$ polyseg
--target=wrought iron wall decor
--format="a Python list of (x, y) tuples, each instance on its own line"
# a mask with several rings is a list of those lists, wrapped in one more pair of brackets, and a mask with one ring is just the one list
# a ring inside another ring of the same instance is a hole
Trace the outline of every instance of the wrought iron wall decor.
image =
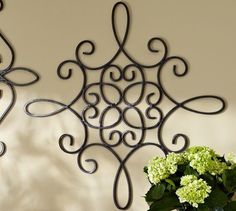
[[(39, 79), (39, 75), (34, 71), (28, 68), (24, 67), (14, 67), (15, 59), (15, 54), (14, 50), (12, 46), (2, 33), (0, 31), (0, 39), (1, 45), (4, 45), (4, 48), (8, 49), (10, 53), (11, 57), (8, 63), (9, 64), (4, 64), (5, 62), (3, 57), (1, 53), (0, 56), (0, 83), (5, 84), (8, 88), (11, 94), (11, 98), (9, 103), (5, 109), (0, 115), (0, 126), (13, 107), (16, 101), (16, 92), (15, 87), (20, 86), (27, 86), (36, 83)], [(22, 83), (13, 80), (9, 78), (9, 75), (13, 74), (19, 71), (23, 71), (32, 75), (33, 76), (33, 80), (26, 82), (20, 82)], [(1, 156), (5, 153), (6, 149), (6, 145), (4, 142), (0, 142), (1, 147), (0, 156)], [(0, 10), (1, 12), (4, 6), (4, 5), (2, 0), (0, 2)], [(0, 90), (0, 102), (4, 93), (3, 90)]]
[[(87, 159), (84, 161), (93, 165), (93, 169), (87, 169), (82, 162), (83, 155), (89, 148), (98, 147), (103, 147), (112, 153), (118, 161), (119, 165), (114, 179), (113, 192), (114, 203), (118, 209), (125, 210), (129, 208), (132, 202), (132, 198), (133, 194), (131, 180), (126, 163), (133, 154), (140, 149), (146, 146), (152, 146), (161, 149), (165, 154), (174, 151), (168, 147), (162, 136), (162, 132), (167, 119), (177, 110), (182, 109), (199, 114), (210, 115), (217, 114), (223, 111), (225, 107), (225, 103), (223, 99), (217, 96), (211, 95), (205, 95), (193, 97), (180, 102), (169, 94), (168, 90), (164, 86), (162, 79), (162, 71), (172, 71), (176, 77), (182, 77), (186, 75), (188, 71), (188, 66), (186, 62), (183, 58), (176, 56), (168, 56), (168, 49), (166, 43), (162, 38), (156, 37), (151, 38), (148, 42), (147, 47), (150, 52), (157, 55), (161, 55), (161, 57), (156, 63), (148, 65), (135, 60), (126, 49), (125, 46), (128, 36), (130, 24), (130, 16), (128, 6), (122, 2), (118, 2), (113, 7), (111, 19), (114, 36), (118, 47), (115, 54), (105, 64), (98, 66), (90, 66), (84, 63), (81, 55), (88, 56), (95, 54), (95, 44), (90, 40), (85, 40), (79, 43), (75, 51), (75, 59), (67, 60), (63, 61), (58, 67), (57, 72), (58, 77), (63, 80), (67, 80), (71, 78), (73, 74), (73, 65), (77, 67), (83, 78), (82, 88), (78, 92), (77, 96), (68, 103), (61, 102), (51, 99), (35, 99), (28, 102), (25, 106), (25, 112), (32, 117), (47, 117), (59, 114), (67, 110), (77, 117), (83, 127), (84, 135), (81, 146), (76, 150), (69, 150), (66, 146), (66, 140), (69, 145), (74, 145), (74, 137), (70, 134), (63, 134), (59, 139), (59, 147), (66, 153), (73, 154), (77, 154), (77, 160), (79, 168), (86, 173), (93, 174), (98, 168), (98, 162), (94, 159)], [(219, 109), (212, 111), (203, 111), (191, 108), (187, 105), (191, 102), (200, 100), (207, 99), (214, 100), (220, 104)], [(124, 174), (128, 185), (128, 196), (126, 204), (122, 205), (118, 197), (118, 184), (122, 173)], [(126, 16), (125, 31), (122, 39), (118, 35), (116, 20), (116, 14), (118, 7), (124, 8)], [(43, 102), (59, 106), (56, 110), (43, 114), (32, 112), (31, 105)], [(183, 139), (184, 143), (177, 152), (181, 152), (187, 148), (189, 141), (186, 135), (179, 133), (174, 136), (171, 142), (174, 146), (178, 143), (179, 139)], [(174, 105), (166, 115), (159, 106), (164, 97), (170, 100)], [(100, 71), (100, 76), (99, 81), (92, 83), (88, 83), (88, 71)], [(90, 143), (89, 138), (90, 128), (98, 130), (100, 138), (99, 142)], [(127, 93), (135, 87), (140, 87), (140, 92), (135, 102), (131, 102)], [(145, 136), (150, 129), (155, 129), (157, 134), (158, 140), (151, 142), (145, 140)], [(116, 148), (122, 144), (131, 150), (123, 158), (117, 153)], [(128, 64), (122, 67), (115, 63), (116, 59), (121, 54), (125, 55), (129, 62)], [(135, 112), (141, 124), (136, 126), (135, 122), (130, 122), (126, 114), (130, 112)], [(156, 72), (156, 79), (153, 81), (147, 80), (146, 73), (150, 69)], [(80, 101), (82, 101), (87, 105), (79, 112), (71, 106)], [(117, 112), (117, 118), (110, 124), (105, 123), (108, 118), (110, 112)], [(104, 91), (109, 89), (113, 89), (118, 97), (112, 100)], [(146, 103), (146, 107), (145, 112), (138, 107), (144, 99)], [(116, 128), (122, 123), (126, 125), (127, 129), (124, 132)], [(116, 84), (123, 81), (129, 84), (123, 88)], [(101, 101), (106, 105), (103, 110), (99, 109), (99, 104)], [(95, 119), (99, 120), (98, 126), (90, 121)], [(155, 121), (155, 124), (151, 125), (146, 124), (150, 121)], [(86, 44), (90, 49), (82, 51)], [(146, 87), (152, 87), (152, 91), (148, 92)], [(106, 131), (109, 131), (109, 138), (105, 137)], [(141, 134), (139, 138), (136, 132), (138, 129)], [(96, 92), (91, 90), (97, 86)], [(159, 45), (159, 47), (154, 47), (154, 43)], [(89, 115), (90, 111), (94, 114)], [(109, 75), (109, 81), (106, 79)], [(67, 65), (71, 65), (69, 69)]]

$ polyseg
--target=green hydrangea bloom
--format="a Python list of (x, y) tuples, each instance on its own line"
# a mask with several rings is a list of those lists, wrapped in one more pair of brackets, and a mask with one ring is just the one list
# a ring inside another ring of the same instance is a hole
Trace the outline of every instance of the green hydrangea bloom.
[(183, 186), (189, 185), (189, 184), (198, 179), (196, 176), (192, 175), (188, 175), (181, 177), (181, 180), (180, 185)]
[(149, 162), (147, 169), (149, 179), (151, 183), (156, 184), (160, 182), (162, 180), (168, 178), (170, 174), (169, 167), (165, 159), (165, 158), (160, 157), (156, 157), (150, 161)]
[(236, 154), (232, 153), (228, 153), (225, 157), (226, 161), (233, 165), (235, 165), (236, 163)]
[(210, 161), (207, 170), (210, 174), (215, 175), (220, 174), (218, 175), (223, 174), (224, 171), (228, 168), (226, 163), (225, 162), (221, 162), (217, 159), (213, 159), (215, 160)]
[(186, 154), (186, 158), (190, 161), (189, 165), (193, 168), (197, 170), (199, 174), (203, 174), (207, 172), (208, 172), (213, 175), (220, 174), (222, 174), (225, 169), (227, 168), (227, 164), (224, 162), (219, 161), (217, 158), (217, 154), (213, 150), (208, 147), (199, 146), (197, 147), (193, 147), (188, 149), (185, 154)]
[(183, 155), (184, 154), (169, 153), (166, 158), (163, 158), (157, 157), (153, 159), (149, 162), (148, 169), (148, 176), (150, 181), (154, 184), (156, 184), (160, 182), (160, 181), (169, 177), (169, 175), (176, 173), (179, 164), (182, 164), (187, 161)]
[(169, 172), (169, 174), (172, 174), (176, 173), (176, 172), (178, 168), (178, 166), (174, 164), (172, 164), (168, 162), (166, 162), (166, 166)]
[(196, 146), (194, 147), (190, 147), (192, 148), (187, 149), (185, 153), (188, 160), (190, 161), (196, 158), (197, 155), (204, 155), (210, 157), (215, 157), (216, 155), (215, 151), (212, 149), (208, 147), (202, 146)]
[(187, 161), (186, 160), (184, 156), (183, 157), (183, 153), (179, 154), (173, 153), (169, 153), (166, 158), (166, 165), (171, 175), (172, 174), (176, 173), (176, 172), (178, 168), (178, 165), (183, 164)]
[(171, 152), (173, 153), (169, 153), (166, 158), (166, 161), (171, 164), (174, 165), (178, 165), (183, 164), (187, 161), (184, 155), (184, 153), (180, 153), (180, 154), (175, 153)]
[(205, 181), (202, 179), (197, 179), (193, 176), (194, 177), (190, 177), (184, 176), (186, 177), (181, 178), (181, 184), (187, 184), (177, 190), (176, 193), (181, 203), (187, 202), (194, 207), (196, 207), (197, 209), (199, 203), (204, 203), (205, 198), (207, 198), (208, 197), (210, 192), (211, 192), (211, 187), (207, 185), (206, 181)]

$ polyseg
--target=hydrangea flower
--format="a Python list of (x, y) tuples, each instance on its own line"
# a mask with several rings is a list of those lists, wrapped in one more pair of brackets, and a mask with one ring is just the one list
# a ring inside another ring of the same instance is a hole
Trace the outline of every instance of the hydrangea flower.
[(215, 159), (211, 161), (210, 160), (209, 165), (207, 169), (210, 174), (215, 175), (219, 174), (223, 174), (224, 171), (228, 168), (226, 163), (224, 162), (220, 162), (219, 160)]
[(213, 175), (220, 174), (222, 174), (225, 169), (227, 168), (227, 164), (224, 162), (219, 161), (217, 158), (217, 154), (213, 150), (208, 147), (191, 147), (193, 148), (189, 148), (186, 152), (186, 156), (190, 163), (189, 164), (191, 167), (197, 170), (199, 174), (203, 174), (207, 172), (208, 172)]
[(181, 176), (181, 180), (180, 185), (183, 186), (189, 185), (191, 183), (196, 180), (197, 180), (197, 177), (193, 175), (187, 175), (182, 177)]
[(233, 165), (235, 165), (236, 163), (236, 154), (232, 153), (228, 153), (225, 157), (226, 161), (232, 164)]
[[(235, 177), (236, 163), (236, 154), (229, 154), (224, 157), (226, 158), (221, 157), (215, 153), (216, 152), (208, 147), (200, 146), (188, 148), (188, 150), (182, 153), (170, 153), (165, 157), (167, 158), (157, 157), (151, 160), (145, 171), (148, 175), (150, 182), (154, 185), (156, 185), (162, 181), (166, 186), (164, 192), (168, 193), (169, 192), (176, 194), (180, 203), (186, 203), (182, 206), (187, 209), (198, 208), (199, 204), (205, 203), (205, 199), (211, 194), (211, 188), (220, 183), (219, 187), (224, 191), (231, 191), (231, 186), (234, 187), (235, 181), (230, 181)], [(201, 175), (206, 173), (213, 175), (214, 181), (212, 179), (212, 187), (205, 181)], [(149, 196), (156, 193), (156, 189), (151, 189), (146, 196), (147, 202), (151, 204), (153, 202), (157, 200)], [(231, 203), (231, 195), (227, 196), (229, 200), (227, 204)], [(161, 198), (165, 199), (169, 194), (164, 194)], [(208, 206), (214, 206), (206, 203), (207, 209), (213, 208)], [(192, 171), (189, 167), (190, 166), (197, 171)], [(212, 202), (216, 208), (218, 203), (215, 204)], [(190, 174), (192, 175), (185, 175)]]
[(187, 150), (185, 153), (188, 160), (190, 161), (197, 158), (200, 155), (205, 155), (203, 156), (211, 158), (216, 156), (216, 154), (214, 150), (208, 147), (202, 146), (194, 146), (196, 147), (192, 147), (188, 149)]
[(187, 161), (185, 157), (184, 153), (180, 153), (180, 154), (175, 153), (171, 152), (173, 153), (169, 153), (166, 158), (166, 161), (171, 164), (174, 165), (178, 165), (183, 164)]
[(156, 184), (160, 182), (162, 180), (167, 178), (172, 174), (176, 173), (179, 164), (182, 164), (187, 161), (186, 160), (183, 154), (169, 153), (166, 158), (157, 157), (153, 159), (149, 162), (148, 169), (148, 176), (151, 183)]
[(160, 182), (160, 181), (169, 177), (170, 173), (168, 165), (165, 159), (165, 158), (160, 157), (156, 157), (150, 161), (149, 162), (147, 169), (149, 179), (151, 183), (156, 184)]
[(176, 194), (178, 197), (180, 202), (182, 203), (187, 202), (194, 207), (198, 208), (198, 204), (203, 203), (204, 203), (205, 198), (207, 198), (208, 197), (210, 192), (211, 192), (211, 187), (207, 185), (206, 181), (205, 181), (202, 179), (198, 179), (194, 176), (189, 175), (181, 178), (181, 184), (185, 185), (184, 186), (178, 189), (177, 188)]

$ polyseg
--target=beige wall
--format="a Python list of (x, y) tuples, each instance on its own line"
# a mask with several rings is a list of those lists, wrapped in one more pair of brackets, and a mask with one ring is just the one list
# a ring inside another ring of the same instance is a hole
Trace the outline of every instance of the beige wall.
[[(0, 211), (109, 211), (116, 210), (112, 200), (112, 188), (114, 176), (118, 167), (118, 163), (110, 153), (104, 150), (96, 149), (88, 151), (87, 157), (97, 159), (99, 163), (99, 168), (95, 175), (84, 174), (78, 167), (76, 163), (76, 155), (69, 155), (62, 152), (58, 146), (58, 139), (61, 134), (69, 132), (75, 136), (78, 147), (81, 136), (80, 122), (68, 112), (49, 118), (41, 119), (31, 118), (24, 114), (23, 107), (26, 101), (36, 98), (50, 98), (65, 102), (69, 102), (78, 91), (78, 73), (68, 82), (60, 81), (56, 74), (57, 65), (66, 59), (74, 59), (74, 51), (77, 44), (84, 39), (90, 39), (94, 41), (98, 49), (96, 56), (90, 61), (95, 64), (100, 64), (110, 57), (116, 48), (110, 22), (111, 9), (116, 1), (112, 0), (101, 0), (97, 1), (87, 0), (39, 0), (6, 0), (5, 8), (0, 14), (0, 29), (11, 42), (16, 50), (16, 66), (27, 66), (38, 72), (41, 76), (41, 81), (32, 87), (17, 88), (18, 95), (16, 105), (10, 114), (0, 127), (0, 139), (6, 142), (8, 149), (7, 153), (0, 160)], [(131, 11), (132, 20), (127, 48), (137, 58), (144, 62), (151, 62), (156, 60), (146, 49), (146, 42), (153, 36), (163, 37), (168, 43), (170, 56), (183, 56), (188, 61), (190, 68), (189, 74), (185, 78), (177, 79), (170, 73), (165, 73), (164, 82), (169, 91), (176, 99), (183, 100), (193, 96), (205, 94), (215, 94), (224, 97), (228, 103), (228, 108), (223, 114), (212, 116), (203, 116), (180, 110), (169, 121), (164, 130), (164, 135), (167, 145), (175, 149), (170, 143), (171, 137), (178, 132), (185, 133), (189, 136), (192, 145), (206, 145), (212, 147), (221, 154), (227, 152), (236, 151), (235, 138), (236, 112), (235, 108), (236, 98), (235, 92), (236, 28), (236, 1), (232, 0), (200, 0), (196, 1), (184, 0), (178, 1), (162, 0), (153, 0), (145, 1), (137, 0), (127, 2)], [(139, 152), (131, 158), (128, 164), (133, 182), (134, 198), (130, 211), (142, 211), (148, 209), (142, 197), (146, 192), (149, 186), (145, 176), (142, 172), (143, 167), (150, 157), (156, 154), (160, 154), (160, 150), (148, 150)], [(9, 102), (9, 97), (6, 93), (0, 102), (1, 108)], [(39, 107), (41, 113), (54, 108), (50, 104)], [(215, 104), (207, 101), (203, 104), (205, 109), (215, 108)], [(174, 106), (167, 101), (162, 104), (162, 108), (166, 110)], [(125, 183), (121, 183), (121, 194), (125, 199), (126, 189)], [(25, 80), (21, 75), (16, 75), (15, 80)], [(121, 147), (118, 153), (125, 154), (127, 150)], [(100, 141), (94, 132), (91, 139)], [(93, 81), (98, 79), (96, 74), (89, 78)], [(155, 140), (155, 132), (150, 136)], [(123, 56), (119, 61), (125, 63)]]

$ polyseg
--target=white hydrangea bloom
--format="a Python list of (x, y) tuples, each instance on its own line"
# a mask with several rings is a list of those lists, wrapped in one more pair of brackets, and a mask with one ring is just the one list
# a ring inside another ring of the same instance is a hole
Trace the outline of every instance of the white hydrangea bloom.
[(232, 164), (236, 164), (236, 154), (232, 153), (227, 153), (229, 154), (225, 155), (225, 159), (226, 161), (231, 163)]

